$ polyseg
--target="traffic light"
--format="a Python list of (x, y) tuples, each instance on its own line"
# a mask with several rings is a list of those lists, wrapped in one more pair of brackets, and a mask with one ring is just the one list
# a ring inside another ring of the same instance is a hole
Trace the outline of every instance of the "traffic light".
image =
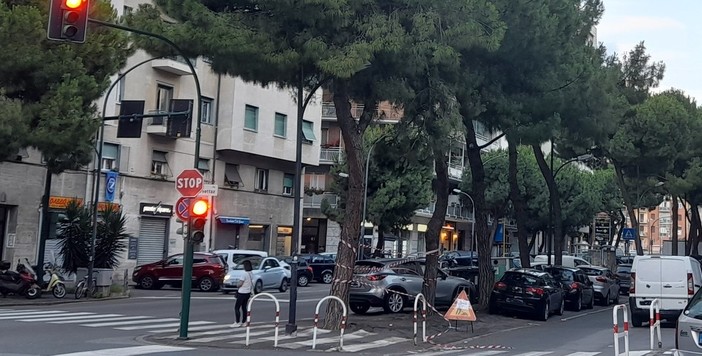
[(89, 0), (51, 0), (47, 34), (48, 39), (76, 43), (83, 43), (85, 42), (88, 19)]
[(204, 227), (205, 227), (210, 209), (208, 199), (204, 198), (197, 198), (192, 201), (190, 206), (191, 230), (191, 238), (194, 243), (200, 243), (204, 241)]

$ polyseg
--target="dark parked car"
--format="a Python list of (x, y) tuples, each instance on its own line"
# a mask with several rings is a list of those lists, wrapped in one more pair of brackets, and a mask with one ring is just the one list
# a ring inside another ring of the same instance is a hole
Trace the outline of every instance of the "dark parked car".
[(577, 268), (558, 266), (544, 266), (544, 271), (549, 273), (555, 280), (563, 284), (566, 304), (574, 310), (579, 311), (585, 308), (590, 309), (594, 307), (595, 300), (593, 283), (589, 279), (587, 275), (581, 270)]
[(616, 277), (619, 281), (619, 287), (620, 285), (619, 293), (621, 294), (628, 295), (631, 282), (631, 272), (632, 264), (622, 264), (617, 266)]
[[(312, 267), (308, 264), (306, 260), (302, 259), (297, 260), (298, 265), (297, 274), (298, 286), (303, 287), (308, 286), (313, 279), (313, 271)], [(292, 257), (286, 256), (288, 257), (277, 257), (282, 261), (283, 261), (289, 265), (283, 267), (289, 270), (292, 263)]]
[[(166, 284), (177, 287), (182, 286), (183, 262), (183, 254), (176, 254), (158, 262), (137, 266), (134, 270), (132, 276), (132, 280), (137, 283), (137, 287), (148, 289), (157, 289)], [(203, 292), (217, 291), (220, 287), (226, 274), (226, 265), (219, 255), (210, 253), (194, 253), (193, 263), (192, 283)]]
[(317, 280), (326, 284), (330, 284), (333, 280), (333, 275), (335, 264), (335, 260), (332, 255), (311, 254), (309, 255), (300, 255), (299, 258), (305, 260), (313, 270), (313, 280)]
[(502, 311), (524, 312), (535, 316), (538, 320), (546, 321), (552, 313), (563, 315), (565, 302), (563, 286), (548, 273), (530, 269), (515, 269), (506, 272), (500, 280), (494, 286), (489, 303), (489, 314), (495, 314)]

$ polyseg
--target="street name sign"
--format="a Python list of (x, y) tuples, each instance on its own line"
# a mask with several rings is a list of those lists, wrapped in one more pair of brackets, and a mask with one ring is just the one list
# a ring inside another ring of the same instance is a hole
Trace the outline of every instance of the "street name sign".
[(198, 195), (201, 196), (217, 196), (218, 194), (218, 185), (216, 184), (204, 184), (202, 190), (200, 191)]

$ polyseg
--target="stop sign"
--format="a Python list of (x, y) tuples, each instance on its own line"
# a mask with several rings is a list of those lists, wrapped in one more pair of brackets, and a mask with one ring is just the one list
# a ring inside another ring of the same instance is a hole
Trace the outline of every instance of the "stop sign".
[(181, 172), (176, 178), (175, 183), (176, 188), (180, 194), (184, 197), (195, 197), (202, 190), (204, 182), (203, 176), (198, 170), (194, 169), (186, 169)]

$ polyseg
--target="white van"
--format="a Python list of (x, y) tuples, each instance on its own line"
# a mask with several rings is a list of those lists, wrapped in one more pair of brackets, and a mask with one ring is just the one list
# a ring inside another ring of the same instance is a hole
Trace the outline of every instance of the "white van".
[(649, 307), (652, 300), (658, 298), (661, 303), (661, 318), (669, 321), (675, 321), (695, 293), (702, 285), (702, 270), (699, 262), (695, 259), (688, 256), (656, 256), (647, 255), (635, 257), (631, 269), (631, 280), (629, 294), (629, 302), (632, 324), (637, 327), (649, 320)]
[[(567, 255), (562, 255), (562, 266), (567, 267), (577, 267), (583, 265), (590, 266), (588, 265), (592, 265), (587, 261), (581, 258)], [(544, 265), (548, 263), (548, 255), (536, 255), (532, 264), (533, 265)], [(555, 264), (555, 256), (551, 255), (551, 264)]]
[(264, 251), (254, 250), (232, 249), (227, 249), (223, 250), (216, 250), (211, 253), (219, 255), (226, 263), (231, 270), (235, 265), (235, 260), (245, 257), (258, 256), (263, 258), (268, 257), (268, 253)]

